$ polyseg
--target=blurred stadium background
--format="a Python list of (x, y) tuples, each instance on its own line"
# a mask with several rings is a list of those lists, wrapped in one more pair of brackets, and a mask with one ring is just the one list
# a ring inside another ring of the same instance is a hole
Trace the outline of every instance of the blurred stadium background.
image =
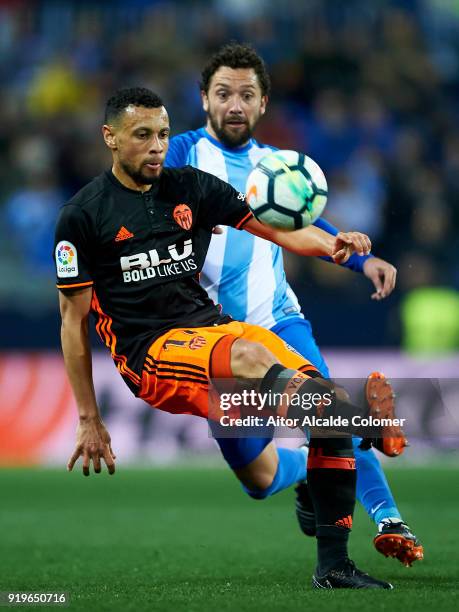
[[(61, 203), (110, 163), (99, 132), (106, 95), (120, 86), (143, 85), (158, 91), (167, 103), (174, 133), (203, 125), (198, 85), (200, 70), (209, 54), (229, 39), (251, 42), (267, 61), (274, 86), (265, 121), (259, 127), (257, 139), (277, 146), (305, 151), (324, 168), (329, 182), (330, 196), (325, 216), (341, 228), (366, 231), (373, 239), (374, 253), (394, 263), (399, 271), (397, 292), (380, 304), (370, 300), (371, 288), (368, 280), (320, 261), (288, 257), (288, 274), (336, 377), (362, 377), (372, 369), (383, 369), (390, 377), (456, 377), (459, 370), (459, 262), (458, 258), (459, 196), (459, 4), (458, 0), (351, 1), (189, 0), (184, 2), (144, 0), (78, 1), (0, 0), (0, 321), (0, 465), (64, 463), (73, 444), (76, 415), (59, 352), (59, 319), (51, 253), (55, 216)], [(204, 424), (190, 418), (156, 414), (132, 397), (96, 341), (95, 376), (100, 403), (120, 461), (170, 463), (191, 456), (221, 464)], [(428, 434), (410, 449), (404, 462), (430, 456), (432, 450), (452, 458), (456, 439), (432, 427), (432, 406), (425, 397), (420, 414)]]

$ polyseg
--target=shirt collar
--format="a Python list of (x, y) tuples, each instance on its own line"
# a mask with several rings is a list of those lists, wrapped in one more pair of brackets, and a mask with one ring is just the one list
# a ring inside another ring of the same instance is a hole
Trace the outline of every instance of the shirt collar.
[(159, 183), (162, 176), (162, 172), (159, 180), (152, 184), (150, 189), (144, 192), (143, 192), (129, 188), (122, 184), (113, 173), (111, 168), (105, 172), (106, 177), (109, 179), (111, 183), (115, 185), (119, 188), (132, 194), (141, 195), (145, 195), (147, 194), (152, 195), (156, 195), (159, 189)]

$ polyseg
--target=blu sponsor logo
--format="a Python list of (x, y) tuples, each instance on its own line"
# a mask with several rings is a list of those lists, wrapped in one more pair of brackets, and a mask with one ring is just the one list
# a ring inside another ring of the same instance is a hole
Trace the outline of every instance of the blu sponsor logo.
[(151, 278), (173, 276), (196, 270), (197, 266), (192, 256), (193, 254), (192, 239), (186, 239), (183, 244), (183, 249), (181, 253), (178, 250), (176, 244), (169, 245), (167, 249), (169, 257), (163, 258), (160, 257), (157, 249), (150, 249), (147, 254), (144, 252), (120, 258), (120, 262), (124, 283), (141, 281)]

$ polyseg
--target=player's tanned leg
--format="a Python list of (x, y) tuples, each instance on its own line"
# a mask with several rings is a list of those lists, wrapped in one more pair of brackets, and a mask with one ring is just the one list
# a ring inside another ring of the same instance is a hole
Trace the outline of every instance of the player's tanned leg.
[[(335, 386), (333, 382), (320, 378), (313, 378), (295, 370), (287, 368), (280, 364), (274, 355), (261, 344), (240, 339), (236, 339), (231, 345), (231, 370), (234, 378), (261, 380), (260, 392), (268, 394), (270, 392), (290, 395), (309, 396), (313, 393), (328, 395), (329, 403), (312, 406), (309, 410), (309, 415), (321, 418), (342, 416), (349, 420), (349, 425), (343, 427), (343, 432), (361, 435), (367, 434), (363, 428), (351, 424), (352, 417), (367, 417), (369, 413), (368, 408), (355, 405), (350, 403), (346, 392), (342, 389)], [(301, 402), (291, 403), (274, 408), (279, 415), (302, 421), (306, 413)]]

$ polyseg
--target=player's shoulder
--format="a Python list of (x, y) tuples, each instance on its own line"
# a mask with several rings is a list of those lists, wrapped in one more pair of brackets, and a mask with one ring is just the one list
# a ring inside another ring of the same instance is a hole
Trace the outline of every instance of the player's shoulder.
[(205, 199), (212, 194), (217, 194), (222, 195), (228, 192), (232, 192), (233, 188), (226, 182), (220, 179), (213, 174), (197, 168), (193, 166), (188, 165), (183, 167), (166, 167), (163, 171), (163, 175), (166, 180), (165, 187), (167, 191), (174, 191), (178, 188), (183, 191)]
[(252, 140), (252, 144), (253, 148), (264, 149), (266, 153), (278, 151), (280, 149), (279, 148), (273, 145), (260, 142), (260, 141), (253, 139)]
[(189, 165), (178, 167), (170, 167), (168, 166), (164, 167), (162, 174), (162, 180), (166, 179), (166, 183), (173, 182), (184, 182), (192, 180), (198, 175), (200, 171), (193, 167)]
[(202, 182), (210, 181), (214, 181), (216, 177), (209, 173), (189, 165), (178, 167), (165, 167), (163, 171), (163, 176), (166, 180), (166, 184), (180, 184), (189, 186), (191, 188), (201, 186)]
[(205, 128), (198, 128), (200, 129), (186, 131), (181, 133), (174, 136), (170, 139), (170, 146), (178, 146), (191, 147), (205, 137)]
[(83, 216), (96, 216), (100, 206), (106, 195), (109, 188), (109, 182), (106, 177), (105, 172), (96, 177), (84, 186), (67, 201), (63, 205), (60, 210), (60, 217), (71, 218), (77, 219)]
[(177, 174), (175, 175), (182, 175), (186, 179), (191, 180), (195, 182), (201, 183), (205, 182), (215, 183), (215, 182), (219, 183), (223, 181), (210, 172), (200, 169), (190, 165), (187, 165), (181, 168), (170, 168), (164, 169), (168, 171), (175, 170)]
[(199, 143), (199, 141), (205, 138), (205, 132), (203, 127), (196, 130), (191, 130), (176, 135), (171, 138), (169, 144), (169, 148), (166, 159), (166, 166), (183, 166), (190, 162), (190, 153), (195, 146)]
[(64, 206), (74, 206), (82, 209), (97, 205), (99, 201), (103, 199), (104, 195), (109, 187), (109, 183), (106, 177), (106, 173), (104, 172), (96, 177), (84, 186), (71, 198), (67, 202)]

